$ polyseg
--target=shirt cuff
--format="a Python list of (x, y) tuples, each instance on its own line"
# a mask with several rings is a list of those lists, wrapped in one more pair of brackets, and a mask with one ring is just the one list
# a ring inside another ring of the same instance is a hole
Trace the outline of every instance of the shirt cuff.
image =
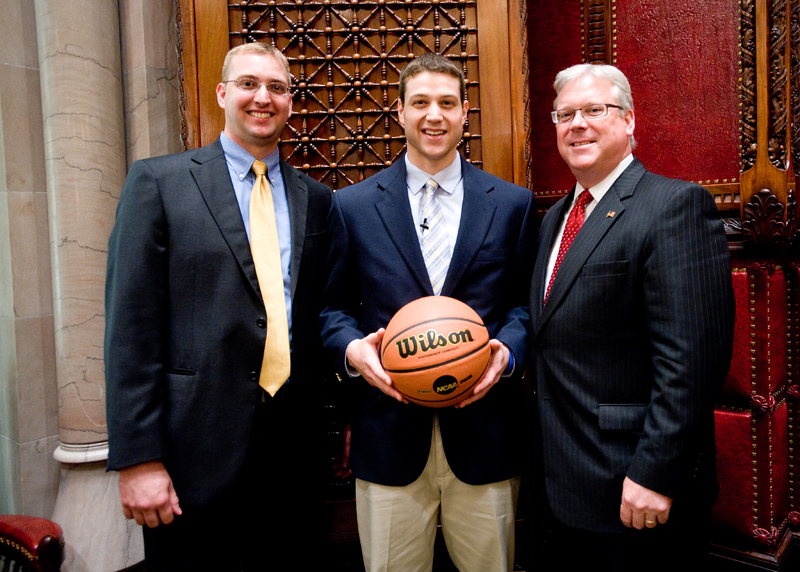
[(506, 369), (500, 377), (509, 377), (513, 374), (515, 366), (515, 361), (513, 352), (508, 347), (509, 355), (509, 361), (508, 365)]
[[(347, 349), (345, 352), (344, 368), (349, 377), (352, 378), (360, 377), (360, 373), (348, 363), (347, 356)], [(352, 340), (348, 346), (353, 343), (358, 340)]]

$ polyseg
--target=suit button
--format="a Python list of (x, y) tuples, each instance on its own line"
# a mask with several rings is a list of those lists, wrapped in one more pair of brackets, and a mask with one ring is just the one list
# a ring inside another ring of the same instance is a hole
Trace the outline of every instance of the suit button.
[(252, 371), (251, 373), (250, 371), (249, 377), (251, 381), (258, 381), (259, 377), (259, 376), (258, 372), (254, 371)]
[(266, 320), (262, 318), (259, 318), (256, 323), (258, 327), (262, 328), (266, 327)]

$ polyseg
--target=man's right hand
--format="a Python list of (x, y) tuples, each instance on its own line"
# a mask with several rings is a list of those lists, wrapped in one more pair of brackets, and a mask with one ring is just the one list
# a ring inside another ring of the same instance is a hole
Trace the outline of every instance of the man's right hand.
[(379, 349), (386, 329), (382, 328), (360, 340), (354, 340), (346, 348), (346, 358), (349, 366), (353, 368), (369, 383), (400, 402), (407, 403), (409, 401), (393, 387), (392, 381), (386, 373), (382, 366), (379, 355)]
[(120, 472), (119, 483), (123, 512), (127, 519), (135, 519), (138, 524), (154, 528), (162, 524), (169, 524), (173, 522), (174, 516), (182, 514), (176, 493), (169, 475), (163, 464), (159, 461), (152, 461), (124, 468)]

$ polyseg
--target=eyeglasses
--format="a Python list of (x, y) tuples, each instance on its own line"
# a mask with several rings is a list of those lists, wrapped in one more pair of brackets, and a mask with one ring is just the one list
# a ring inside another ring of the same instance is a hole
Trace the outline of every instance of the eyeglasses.
[(286, 84), (279, 82), (270, 82), (262, 83), (251, 77), (242, 77), (235, 80), (227, 80), (222, 83), (228, 83), (232, 82), (236, 83), (237, 87), (242, 90), (248, 92), (255, 92), (259, 90), (263, 84), (271, 95), (284, 96), (289, 93), (289, 88)]
[(551, 112), (552, 121), (557, 124), (571, 122), (574, 118), (578, 110), (582, 115), (585, 119), (591, 119), (605, 117), (608, 113), (610, 108), (623, 109), (618, 105), (603, 103), (591, 103), (579, 109), (562, 109)]

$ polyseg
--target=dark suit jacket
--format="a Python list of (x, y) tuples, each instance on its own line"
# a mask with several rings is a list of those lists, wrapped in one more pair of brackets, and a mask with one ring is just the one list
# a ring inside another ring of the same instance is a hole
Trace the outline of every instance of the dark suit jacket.
[[(323, 299), (323, 340), (352, 395), (351, 467), (358, 478), (384, 485), (408, 485), (422, 473), (430, 450), (433, 410), (412, 404), (401, 404), (359, 378), (350, 379), (344, 371), (346, 345), (387, 325), (394, 313), (408, 302), (433, 293), (414, 226), (407, 193), (405, 161), (401, 158), (386, 170), (358, 184), (335, 193), (330, 216), (331, 250), (328, 262), (329, 276)], [(451, 469), (459, 479), (470, 484), (483, 484), (506, 479), (521, 473), (517, 450), (521, 374), (526, 366), (528, 310), (527, 304), (535, 236), (534, 193), (485, 173), (462, 159), (464, 198), (458, 235), (442, 294), (466, 302), (481, 316), (491, 336), (507, 344), (517, 358), (515, 377), (501, 380), (483, 399), (463, 409), (438, 409), (444, 447)]]
[[(132, 166), (120, 198), (115, 226), (110, 238), (106, 292), (106, 327), (105, 352), (110, 470), (152, 460), (163, 459), (183, 504), (202, 504), (228, 488), (241, 471), (252, 426), (254, 412), (261, 395), (258, 380), (266, 334), (266, 317), (249, 244), (219, 140), (208, 146), (183, 153), (139, 161)], [(328, 249), (326, 219), (331, 199), (330, 189), (281, 162), (281, 166), (289, 207), (292, 237), (291, 284), (293, 325), (291, 379), (274, 397), (302, 402), (305, 394), (312, 395), (322, 378), (318, 319), (324, 259)]]
[(600, 201), (579, 232), (563, 260), (546, 303), (542, 306), (546, 267), (550, 248), (573, 194), (553, 206), (543, 220), (531, 294), (532, 352), (535, 361), (543, 463), (548, 500), (556, 517), (569, 526), (607, 532), (624, 530), (618, 515), (624, 476), (674, 499), (673, 513), (699, 500), (708, 509), (716, 494), (713, 414), (714, 396), (726, 377), (731, 355), (734, 308), (728, 248), (713, 197), (699, 185), (653, 175), (635, 159)]

